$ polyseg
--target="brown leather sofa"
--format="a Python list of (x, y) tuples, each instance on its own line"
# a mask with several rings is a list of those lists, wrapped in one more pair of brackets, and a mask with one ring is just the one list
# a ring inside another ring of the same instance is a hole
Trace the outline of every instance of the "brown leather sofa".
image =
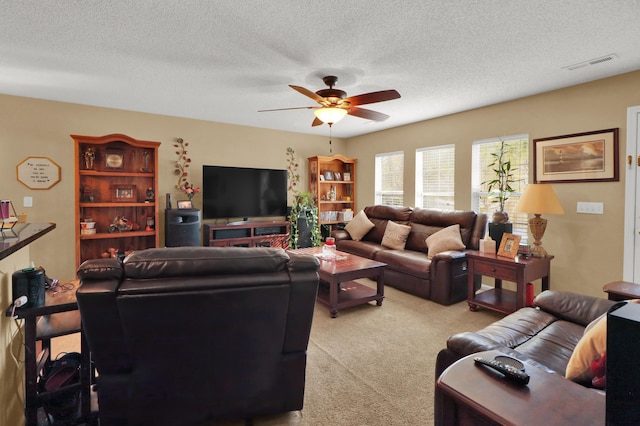
[(100, 425), (195, 425), (222, 419), (248, 419), (254, 416), (302, 409), (305, 383), (306, 354), (318, 285), (318, 262), (316, 257), (287, 254), (283, 249), (255, 248), (176, 247), (135, 251), (121, 262), (115, 258), (84, 261), (78, 272), (81, 283), (77, 291), (77, 299), (86, 336), (97, 371), (97, 389)]
[[(428, 209), (377, 205), (364, 208), (365, 215), (376, 225), (359, 241), (353, 241), (345, 230), (333, 231), (338, 250), (386, 263), (384, 278), (385, 284), (444, 305), (448, 305), (467, 299), (467, 261), (464, 255), (465, 250), (478, 250), (480, 241), (484, 236), (487, 220), (486, 215), (471, 211)], [(427, 256), (428, 250), (426, 238), (438, 231), (454, 224), (459, 224), (462, 241), (467, 248), (462, 251), (446, 251), (438, 254), (430, 260)], [(387, 224), (389, 220), (402, 224), (412, 226), (404, 250), (385, 249), (381, 244)], [(480, 280), (475, 284), (479, 288)]]
[[(437, 356), (435, 376), (437, 378), (450, 365), (467, 355), (488, 350), (497, 350), (517, 359), (526, 361), (548, 372), (563, 376), (574, 349), (583, 335), (587, 325), (607, 311), (616, 302), (591, 296), (572, 293), (548, 290), (539, 294), (534, 300), (535, 307), (525, 307), (478, 331), (455, 334), (447, 340), (446, 348), (441, 350)], [(443, 402), (442, 396), (436, 387), (435, 396), (435, 425), (442, 425), (442, 418), (453, 418), (450, 413), (443, 414), (443, 410), (451, 407)]]

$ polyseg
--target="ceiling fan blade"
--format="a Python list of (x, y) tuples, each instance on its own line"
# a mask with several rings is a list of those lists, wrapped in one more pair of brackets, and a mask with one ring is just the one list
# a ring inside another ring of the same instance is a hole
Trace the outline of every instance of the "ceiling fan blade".
[(291, 88), (308, 97), (323, 105), (327, 102), (324, 98), (313, 92), (301, 86), (289, 85)]
[(308, 106), (306, 107), (298, 107), (284, 108), (274, 109), (258, 110), (258, 112), (264, 112), (279, 111), (290, 110), (309, 109), (316, 109), (320, 107), (312, 106)]
[(389, 118), (389, 116), (385, 114), (379, 112), (361, 108), (351, 107), (348, 112), (348, 114), (354, 116), (374, 121), (383, 121)]
[(353, 106), (368, 104), (386, 101), (396, 99), (401, 97), (399, 93), (395, 90), (383, 90), (385, 91), (380, 91), (357, 95), (346, 99)]
[(312, 123), (312, 127), (313, 127), (324, 124), (321, 120), (316, 117)]

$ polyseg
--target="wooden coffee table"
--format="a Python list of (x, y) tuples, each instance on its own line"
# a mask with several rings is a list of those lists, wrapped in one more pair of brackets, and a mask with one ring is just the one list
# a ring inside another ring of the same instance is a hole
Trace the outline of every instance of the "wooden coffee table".
[[(318, 302), (328, 307), (332, 318), (338, 317), (338, 310), (366, 303), (375, 300), (377, 306), (381, 306), (384, 296), (384, 269), (386, 264), (351, 254), (338, 251), (336, 260), (324, 260), (320, 257), (322, 252), (321, 246), (301, 249), (289, 250), (297, 254), (305, 254), (318, 256), (320, 260), (319, 276), (322, 281), (318, 293)], [(368, 278), (376, 280), (377, 284), (376, 289), (353, 281), (360, 278)]]

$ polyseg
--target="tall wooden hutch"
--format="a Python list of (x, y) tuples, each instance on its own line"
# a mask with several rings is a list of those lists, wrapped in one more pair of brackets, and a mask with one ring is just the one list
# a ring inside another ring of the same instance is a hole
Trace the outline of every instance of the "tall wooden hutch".
[[(159, 142), (137, 140), (123, 134), (112, 134), (100, 137), (71, 135), (75, 143), (75, 203), (76, 267), (86, 260), (101, 257), (113, 249), (121, 254), (134, 250), (158, 247), (159, 241), (158, 175), (158, 152)], [(95, 222), (95, 231), (80, 228), (82, 222)]]
[(327, 235), (336, 226), (345, 224), (350, 221), (354, 214), (356, 203), (356, 159), (349, 158), (336, 154), (332, 156), (317, 156), (308, 158), (308, 177), (309, 189), (315, 196), (318, 208), (319, 222), (323, 235)]

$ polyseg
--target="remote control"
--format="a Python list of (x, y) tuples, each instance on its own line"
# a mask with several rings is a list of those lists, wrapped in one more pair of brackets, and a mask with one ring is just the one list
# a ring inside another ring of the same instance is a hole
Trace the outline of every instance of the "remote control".
[(492, 360), (480, 357), (475, 357), (474, 360), (476, 363), (488, 366), (503, 374), (506, 378), (515, 382), (519, 384), (525, 385), (529, 383), (530, 378), (528, 374), (523, 371), (519, 370), (514, 367), (507, 365), (495, 360)]

